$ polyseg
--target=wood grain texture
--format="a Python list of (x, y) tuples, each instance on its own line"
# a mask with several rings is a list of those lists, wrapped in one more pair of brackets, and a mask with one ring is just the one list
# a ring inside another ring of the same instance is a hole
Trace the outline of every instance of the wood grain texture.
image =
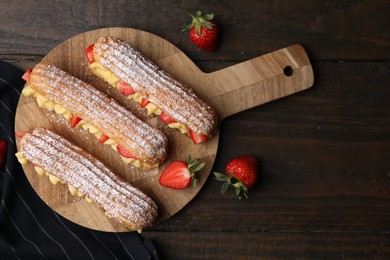
[[(314, 80), (310, 62), (302, 46), (296, 45), (247, 61), (213, 73), (206, 74), (201, 71), (178, 49), (168, 42), (150, 33), (128, 28), (107, 28), (84, 33), (71, 38), (50, 51), (42, 61), (54, 65), (95, 86), (110, 96), (118, 98), (121, 103), (154, 127), (158, 126), (168, 136), (169, 142), (169, 159), (157, 169), (145, 171), (124, 165), (117, 153), (98, 143), (94, 138), (78, 129), (70, 129), (62, 116), (40, 108), (33, 97), (21, 97), (16, 114), (15, 131), (31, 131), (38, 127), (45, 127), (54, 130), (92, 153), (112, 168), (123, 178), (140, 188), (152, 197), (159, 207), (158, 223), (172, 216), (185, 206), (200, 190), (211, 171), (218, 145), (218, 134), (207, 142), (196, 146), (192, 144), (190, 139), (168, 129), (160, 123), (156, 117), (146, 117), (134, 102), (126, 100), (104, 82), (91, 74), (86, 63), (85, 49), (99, 37), (108, 35), (120, 38), (128, 42), (177, 79), (192, 87), (204, 100), (209, 101), (211, 106), (215, 108), (221, 120), (227, 116), (311, 87)], [(96, 210), (95, 205), (81, 202), (79, 198), (68, 195), (67, 185), (51, 185), (47, 178), (37, 175), (31, 165), (26, 165), (24, 169), (32, 185), (44, 201), (57, 212), (71, 221), (89, 228), (105, 231), (126, 231), (126, 229), (105, 217), (103, 211)], [(168, 163), (175, 160), (185, 161), (188, 154), (193, 158), (198, 158), (207, 164), (198, 175), (199, 183), (196, 188), (177, 191), (165, 188), (158, 184), (159, 175)], [(292, 75), (287, 75), (283, 72), (286, 67), (290, 67)]]
[[(170, 56), (174, 57), (180, 51), (171, 44), (156, 36), (145, 32), (129, 29), (116, 28), (96, 31), (75, 36), (52, 50), (42, 61), (55, 65), (97, 87), (109, 95), (115, 97), (121, 103), (152, 126), (159, 126), (169, 139), (169, 157), (166, 162), (157, 169), (145, 171), (124, 164), (118, 154), (107, 146), (98, 144), (96, 138), (80, 129), (70, 129), (66, 120), (52, 112), (39, 108), (34, 98), (21, 96), (16, 114), (15, 125), (15, 131), (29, 131), (38, 127), (45, 127), (51, 129), (89, 151), (109, 166), (120, 176), (146, 192), (159, 205), (159, 216), (157, 222), (168, 218), (177, 212), (193, 198), (203, 185), (209, 173), (213, 163), (218, 142), (218, 134), (208, 142), (195, 147), (190, 138), (181, 135), (177, 132), (162, 125), (156, 117), (147, 117), (135, 103), (127, 100), (101, 80), (91, 74), (88, 68), (84, 50), (100, 36), (107, 35), (115, 36), (130, 42), (152, 60), (157, 61), (169, 60)], [(66, 185), (52, 185), (46, 177), (38, 176), (30, 165), (23, 166), (30, 182), (40, 196), (47, 204), (64, 217), (83, 226), (102, 231), (127, 231), (127, 229), (105, 217), (103, 211), (97, 210), (95, 206), (70, 195)], [(158, 185), (158, 176), (167, 164), (173, 160), (187, 161), (188, 155), (198, 158), (207, 164), (198, 176), (199, 184), (196, 188), (181, 191), (171, 190)], [(188, 59), (187, 64), (191, 64)]]
[[(354, 259), (366, 258), (373, 259), (386, 259), (390, 253), (390, 238), (385, 234), (374, 235), (371, 233), (333, 233), (325, 232), (321, 233), (311, 232), (282, 232), (270, 233), (266, 232), (262, 233), (226, 232), (206, 232), (173, 232), (167, 233), (153, 232), (149, 232), (144, 236), (155, 241), (165, 241), (156, 244), (162, 259), (343, 259), (341, 258)], [(365, 245), (360, 248), (359, 245)]]
[[(319, 0), (304, 2), (297, 0), (285, 2), (273, 1), (218, 1), (210, 5), (209, 1), (203, 0), (179, 1), (149, 1), (137, 0), (129, 2), (117, 1), (68, 1), (60, 4), (47, 2), (42, 3), (36, 2), (29, 3), (27, 8), (19, 8), (26, 5), (24, 0), (14, 0), (12, 1), (2, 1), (2, 24), (12, 24), (12, 31), (6, 29), (0, 30), (0, 54), (26, 54), (43, 56), (55, 46), (76, 35), (93, 29), (118, 26), (135, 28), (154, 33), (168, 40), (184, 52), (193, 60), (244, 61), (296, 43), (306, 45), (314, 60), (388, 60), (390, 56), (389, 29), (388, 0), (357, 0), (342, 2), (326, 2)], [(184, 10), (199, 9), (215, 13), (223, 35), (220, 46), (215, 53), (200, 52), (196, 47), (192, 46), (187, 36), (180, 33), (182, 26), (191, 20)], [(156, 16), (160, 19), (150, 19)], [(171, 17), (175, 18), (173, 23)]]
[[(171, 42), (186, 54), (204, 72), (214, 72), (296, 43), (302, 44), (308, 52), (315, 76), (314, 88), (228, 117), (222, 121), (218, 147), (213, 170), (223, 170), (228, 160), (241, 154), (255, 154), (262, 162), (261, 179), (247, 201), (236, 201), (232, 190), (223, 196), (219, 193), (220, 185), (210, 176), (196, 197), (179, 212), (167, 220), (142, 233), (142, 237), (149, 238), (156, 244), (162, 259), (232, 259), (236, 248), (242, 255), (241, 259), (341, 259), (389, 259), (390, 215), (389, 193), (390, 183), (390, 122), (389, 81), (390, 69), (389, 0), (307, 1), (252, 1), (248, 0), (236, 1), (224, 0), (211, 2), (206, 0), (170, 1), (67, 1), (60, 4), (56, 1), (15, 1), (0, 1), (0, 59), (26, 69), (36, 64), (55, 46), (75, 35), (97, 28), (117, 26), (137, 28), (157, 35)], [(216, 19), (221, 26), (222, 38), (218, 49), (212, 53), (203, 52), (191, 44), (186, 33), (180, 33), (182, 24), (190, 22), (185, 10), (193, 11), (215, 12)]]
[[(185, 207), (179, 215), (157, 226), (159, 230), (177, 230), (186, 222), (186, 228), (193, 230), (241, 230), (254, 231), (307, 230), (387, 232), (390, 230), (388, 198), (389, 179), (390, 123), (388, 116), (390, 105), (386, 97), (390, 95), (389, 89), (385, 87), (389, 78), (389, 65), (380, 63), (314, 63), (314, 71), (325, 77), (316, 77), (316, 86), (304, 92), (238, 114), (225, 119), (221, 126), (220, 144), (213, 170), (222, 171), (229, 159), (242, 153), (256, 154), (262, 162), (261, 181), (250, 195), (250, 201), (239, 201), (232, 203), (234, 196), (233, 190), (224, 196), (219, 194), (220, 184), (210, 178), (189, 208)], [(376, 80), (371, 80), (371, 75), (377, 75)], [(223, 215), (228, 213), (229, 217), (224, 219)], [(240, 222), (241, 216), (245, 223)], [(361, 86), (362, 79), (366, 79)], [(199, 220), (192, 216), (199, 216)]]

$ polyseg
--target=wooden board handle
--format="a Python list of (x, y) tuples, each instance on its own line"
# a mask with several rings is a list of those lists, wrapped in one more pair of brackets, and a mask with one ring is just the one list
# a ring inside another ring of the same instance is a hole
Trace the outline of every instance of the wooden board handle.
[(301, 45), (296, 44), (291, 46), (238, 64), (209, 74), (208, 75), (214, 83), (216, 90), (211, 100), (216, 107), (219, 115), (222, 119), (228, 116), (280, 98), (309, 88), (313, 85), (314, 79), (313, 71), (307, 53)]

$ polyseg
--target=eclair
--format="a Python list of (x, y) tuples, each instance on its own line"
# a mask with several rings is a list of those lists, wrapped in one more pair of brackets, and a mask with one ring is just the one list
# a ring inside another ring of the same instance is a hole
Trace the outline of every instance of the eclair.
[(70, 122), (70, 127), (79, 127), (93, 134), (97, 137), (99, 142), (109, 145), (121, 155), (123, 160), (136, 166), (144, 169), (148, 169), (156, 167), (164, 161), (167, 155), (167, 139), (161, 131), (150, 126), (139, 119), (127, 109), (92, 86), (74, 77), (68, 73), (54, 66), (40, 63), (31, 71), (27, 71), (23, 77), (28, 82), (21, 93), (27, 96), (35, 96), (39, 106), (55, 112), (62, 115)]
[(195, 94), (193, 90), (175, 79), (144, 56), (129, 44), (117, 38), (111, 37), (100, 37), (96, 42), (87, 48), (86, 53), (90, 68), (93, 73), (107, 82), (123, 94), (128, 96), (128, 98), (140, 103), (140, 107), (146, 107), (148, 115), (153, 114), (158, 115), (163, 122), (168, 124), (169, 127), (179, 129), (182, 133), (190, 136), (195, 144), (203, 142), (212, 136), (215, 131), (217, 123), (217, 116), (215, 111)]
[(108, 217), (112, 218), (131, 230), (140, 230), (153, 224), (158, 214), (158, 207), (152, 199), (140, 190), (113, 173), (112, 171), (96, 158), (87, 152), (52, 131), (42, 128), (38, 128), (30, 133), (25, 133), (19, 141), (20, 149), (16, 156), (21, 164), (31, 163), (39, 175), (47, 175), (52, 183), (56, 184), (60, 183), (67, 184), (72, 195), (84, 196), (88, 202), (94, 203), (103, 210)]

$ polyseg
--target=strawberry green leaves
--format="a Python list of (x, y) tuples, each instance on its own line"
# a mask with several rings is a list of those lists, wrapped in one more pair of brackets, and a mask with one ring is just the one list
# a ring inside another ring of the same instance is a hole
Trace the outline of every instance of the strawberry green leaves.
[(196, 32), (200, 37), (201, 33), (201, 28), (202, 26), (208, 29), (212, 29), (213, 24), (210, 21), (214, 19), (214, 14), (206, 14), (202, 15), (201, 11), (196, 11), (195, 15), (191, 14), (188, 10), (186, 10), (188, 14), (192, 17), (192, 22), (189, 24), (185, 25), (184, 30), (189, 30), (194, 27), (195, 27)]
[(223, 194), (227, 191), (230, 186), (234, 187), (236, 194), (239, 199), (242, 199), (242, 197), (248, 198), (248, 190), (247, 186), (240, 181), (230, 173), (225, 173), (227, 174), (222, 173), (214, 172), (214, 175), (216, 180), (224, 182), (221, 187), (221, 194)]

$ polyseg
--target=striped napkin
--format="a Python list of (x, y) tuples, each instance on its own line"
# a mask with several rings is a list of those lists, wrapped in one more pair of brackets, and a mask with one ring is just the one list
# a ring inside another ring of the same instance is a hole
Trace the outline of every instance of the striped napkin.
[(0, 140), (5, 140), (7, 144), (7, 149), (4, 166), (0, 170), (0, 259), (158, 259), (158, 254), (151, 240), (145, 240), (136, 232), (114, 233), (101, 232), (85, 228), (73, 223), (62, 217), (50, 208), (40, 199), (31, 186), (15, 156), (16, 150), (14, 135), (14, 123), (16, 107), (24, 82), (21, 78), (23, 72), (7, 63), (0, 61)]

